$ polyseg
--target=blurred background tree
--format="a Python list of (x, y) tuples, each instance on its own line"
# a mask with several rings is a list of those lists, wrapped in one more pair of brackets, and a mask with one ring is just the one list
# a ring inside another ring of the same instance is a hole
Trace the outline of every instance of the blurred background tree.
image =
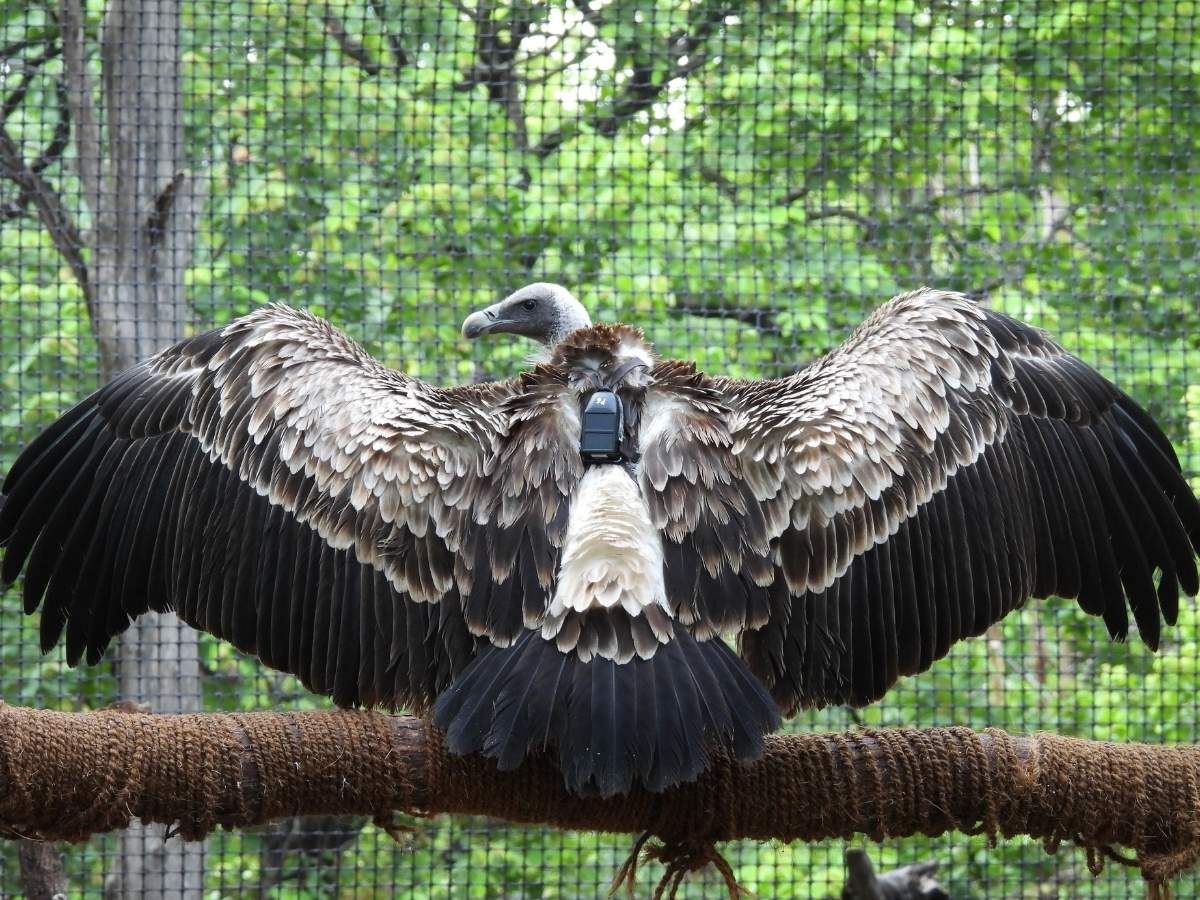
[[(642, 323), (663, 352), (693, 357), (709, 372), (781, 375), (821, 354), (888, 295), (923, 283), (958, 289), (1043, 326), (1145, 403), (1167, 427), (1192, 475), (1200, 468), (1200, 313), (1197, 302), (1200, 207), (1200, 59), (1194, 3), (1039, 0), (859, 3), (842, 0), (742, 3), (683, 0), (182, 0), (177, 33), (127, 25), (144, 58), (178, 60), (182, 124), (142, 228), (169, 227), (152, 213), (187, 185), (199, 215), (170, 221), (184, 301), (170, 308), (173, 333), (188, 334), (276, 299), (331, 317), (392, 365), (440, 382), (512, 374), (530, 348), (517, 342), (470, 347), (457, 334), (464, 314), (531, 279), (569, 284), (598, 317)], [(96, 383), (102, 366), (96, 301), (102, 245), (95, 193), (81, 177), (79, 92), (70, 75), (70, 6), (38, 0), (0, 0), (0, 471), (31, 436)], [(1114, 646), (1071, 605), (1047, 603), (1018, 614), (855, 717), (868, 724), (964, 724), (1125, 740), (1196, 741), (1199, 633), (1190, 605), (1155, 659), (1139, 645)], [(360, 822), (288, 823), (268, 832), (214, 838), (204, 864), (204, 896), (267, 892), (274, 896), (591, 897), (604, 887), (627, 850), (624, 840), (455, 821), (423, 825), (402, 848)], [(1137, 884), (1112, 867), (1094, 882), (1079, 858), (1018, 844), (988, 850), (980, 840), (908, 841), (878, 850), (879, 868), (934, 857), (951, 896), (1129, 896)], [(111, 667), (75, 672), (37, 653), (36, 622), (23, 619), (17, 590), (0, 600), (0, 698), (50, 707), (103, 706), (121, 693)], [(741, 882), (762, 897), (827, 897), (841, 890), (842, 846), (743, 846), (730, 855)], [(320, 705), (295, 684), (205, 637), (197, 650), (205, 709)], [(100, 130), (117, 124), (102, 101), (119, 58), (103, 57), (101, 24), (117, 0), (91, 0), (80, 8), (82, 64), (91, 77)], [(121, 869), (117, 844), (109, 838), (66, 853), (71, 892), (101, 894)], [(802, 716), (794, 727), (841, 728), (853, 723), (844, 709)], [(0, 850), (0, 893), (17, 889), (16, 851)], [(695, 879), (690, 894), (720, 896), (719, 880)]]

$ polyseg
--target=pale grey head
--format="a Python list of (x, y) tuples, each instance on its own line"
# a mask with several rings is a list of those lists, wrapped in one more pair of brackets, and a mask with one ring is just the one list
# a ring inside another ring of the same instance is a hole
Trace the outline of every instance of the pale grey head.
[(537, 282), (521, 288), (495, 304), (468, 316), (462, 326), (462, 335), (471, 339), (494, 333), (510, 333), (530, 337), (551, 348), (573, 331), (591, 325), (591, 319), (585, 308), (565, 287), (553, 283)]

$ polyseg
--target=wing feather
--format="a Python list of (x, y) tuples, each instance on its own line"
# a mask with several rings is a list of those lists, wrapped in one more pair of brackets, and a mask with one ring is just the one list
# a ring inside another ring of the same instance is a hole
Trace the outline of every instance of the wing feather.
[[(1125, 638), (1130, 611), (1147, 646), (1158, 647), (1162, 622), (1175, 620), (1180, 589), (1193, 595), (1200, 585), (1195, 556), (1200, 544), (1200, 508), (1168, 439), (1145, 410), (1038, 330), (952, 293), (924, 290), (895, 298), (870, 317), (843, 345), (792, 377), (759, 383), (701, 378), (693, 390), (712, 389), (705, 401), (720, 409), (730, 439), (703, 457), (719, 460), (731, 483), (752, 494), (761, 512), (753, 524), (738, 523), (747, 534), (746, 545), (769, 540), (775, 579), (787, 585), (787, 601), (737, 598), (736, 605), (768, 608), (767, 621), (741, 629), (741, 652), (786, 709), (833, 702), (866, 703), (881, 696), (899, 676), (926, 669), (958, 640), (981, 632), (1032, 596), (1074, 597), (1085, 611), (1102, 616), (1112, 637)], [(659, 434), (682, 432), (687, 411), (657, 425)], [(677, 528), (678, 555), (686, 567), (693, 536)], [(723, 546), (720, 561), (731, 573), (746, 571), (743, 562)], [(666, 463), (656, 461), (651, 475), (670, 489), (674, 480)], [(758, 577), (753, 586), (767, 593), (770, 581)]]
[(373, 686), (374, 680), (370, 673), (362, 670), (362, 660), (368, 656), (373, 657), (372, 637), (364, 638), (360, 620), (369, 619), (364, 613), (361, 596), (358, 589), (360, 576), (348, 550), (340, 553), (338, 573), (342, 603), (341, 615), (338, 632), (336, 666), (332, 681), (333, 685), (332, 696), (335, 703), (344, 706), (353, 705), (363, 701), (359, 691), (359, 685), (363, 686), (364, 691)]
[(42, 608), (41, 636), (46, 650), (65, 637), (68, 662), (97, 661), (112, 638), (144, 611), (176, 609), (185, 620), (288, 672), (341, 703), (426, 704), (447, 674), (462, 670), (475, 653), (456, 596), (446, 609), (435, 608), (455, 589), (454, 567), (492, 455), (504, 436), (503, 402), (519, 390), (516, 383), (439, 390), (384, 367), (330, 325), (299, 311), (273, 306), (182, 342), (121, 374), (60, 418), (28, 446), (5, 478), (0, 516), (1, 582), (12, 582), (24, 567), (26, 609)]
[[(111, 484), (113, 473), (124, 454), (121, 446), (114, 442), (107, 445), (92, 474), (90, 489), (63, 548), (62, 556), (71, 561), (85, 560), (96, 542), (103, 542), (105, 522), (101, 518), (106, 485)], [(53, 596), (60, 608), (67, 610), (66, 656), (73, 665), (82, 658), (87, 647), (89, 619), (87, 613), (89, 591), (78, 589), (84, 570), (82, 566), (74, 565), (68, 569), (58, 568), (47, 591), (48, 603)], [(92, 458), (100, 454), (98, 447)], [(107, 608), (100, 614), (107, 615)]]
[(256, 652), (263, 661), (276, 668), (280, 667), (281, 652), (280, 635), (274, 624), (289, 617), (290, 609), (281, 608), (289, 601), (278, 589), (279, 573), (288, 569), (291, 564), (287, 554), (292, 542), (282, 540), (283, 510), (279, 507), (267, 505), (262, 529), (262, 538), (256, 568), (254, 594), (255, 607), (251, 634), (242, 633), (242, 643), (254, 646)]

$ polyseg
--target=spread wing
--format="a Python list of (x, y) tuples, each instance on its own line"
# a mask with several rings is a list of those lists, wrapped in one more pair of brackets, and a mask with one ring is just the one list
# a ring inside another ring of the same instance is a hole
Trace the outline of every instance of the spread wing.
[(41, 640), (47, 650), (65, 633), (68, 662), (97, 661), (111, 639), (145, 610), (175, 609), (186, 622), (226, 639), (343, 703), (424, 704), (474, 656), (475, 640), (465, 623), (454, 568), (503, 426), (496, 409), (518, 389), (513, 383), (438, 389), (382, 366), (351, 340), (319, 319), (282, 306), (272, 306), (170, 348), (125, 372), (66, 414), (27, 447), (4, 481), (0, 523), (4, 585), (25, 568), (25, 610), (42, 607)]
[(1180, 591), (1197, 593), (1196, 549), (1200, 546), (1200, 509), (1168, 440), (1146, 412), (1112, 384), (1037, 330), (955, 294), (925, 290), (895, 298), (876, 312), (841, 346), (794, 377), (762, 382), (694, 379), (689, 389), (704, 400), (689, 400), (676, 384), (668, 440), (644, 448), (645, 478), (659, 496), (659, 523), (677, 560), (676, 592), (701, 628), (740, 630), (742, 654), (785, 709), (840, 702), (863, 704), (882, 696), (899, 676), (923, 671), (963, 637), (979, 634), (1029, 597), (1074, 597), (1086, 612), (1103, 617), (1111, 636), (1125, 638), (1131, 609), (1139, 634), (1152, 649), (1159, 644), (1161, 619), (1174, 624)]

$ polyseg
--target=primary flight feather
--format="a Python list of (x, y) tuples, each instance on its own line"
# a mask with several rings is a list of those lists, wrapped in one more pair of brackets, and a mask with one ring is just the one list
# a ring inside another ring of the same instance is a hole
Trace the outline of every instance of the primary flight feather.
[[(430, 709), (456, 753), (483, 752), (511, 769), (533, 751), (551, 750), (571, 791), (608, 795), (695, 779), (716, 749), (752, 759), (783, 716), (803, 706), (869, 703), (1032, 597), (1071, 597), (1122, 640), (1132, 620), (1151, 649), (1177, 614), (1179, 594), (1196, 594), (1200, 509), (1168, 440), (1142, 407), (1038, 330), (955, 294), (925, 289), (892, 299), (831, 353), (789, 378), (744, 381), (705, 375), (688, 362), (660, 359), (636, 328), (592, 324), (584, 308), (561, 286), (535, 283), (467, 319), (463, 334), (518, 333), (542, 340), (546, 359), (514, 380), (440, 389), (385, 367), (320, 318), (274, 305), (171, 347), (117, 377), (50, 426), (26, 448), (3, 481), (0, 582), (11, 583), (23, 569), (25, 610), (39, 609), (43, 651), (65, 639), (67, 662), (98, 661), (111, 639), (145, 610), (170, 610), (343, 704)], [(594, 421), (615, 423), (609, 455), (590, 452)]]

